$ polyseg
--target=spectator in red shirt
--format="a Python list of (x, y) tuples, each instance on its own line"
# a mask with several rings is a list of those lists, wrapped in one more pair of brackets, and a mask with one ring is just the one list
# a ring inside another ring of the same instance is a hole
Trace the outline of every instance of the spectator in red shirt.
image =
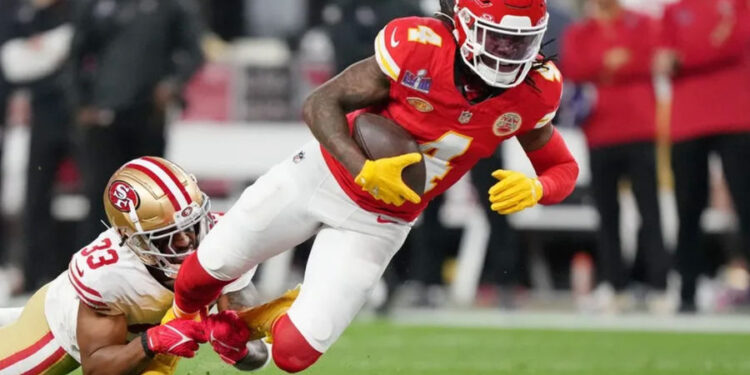
[[(668, 265), (668, 256), (664, 248), (657, 195), (657, 182), (655, 148), (656, 125), (655, 104), (655, 93), (652, 85), (651, 64), (654, 47), (653, 42), (657, 35), (656, 23), (649, 17), (623, 9), (617, 0), (589, 0), (587, 4), (588, 17), (568, 29), (563, 40), (562, 67), (565, 77), (579, 83), (587, 83), (596, 88), (596, 102), (583, 127), (590, 151), (593, 196), (600, 216), (600, 226), (597, 250), (599, 281), (608, 284), (619, 292), (627, 286), (628, 280), (621, 254), (618, 190), (620, 179), (625, 178), (630, 180), (642, 220), (638, 238), (638, 252), (646, 269), (646, 281), (658, 297), (664, 294)], [(602, 309), (616, 309), (609, 287), (603, 284), (605, 298)]]
[(700, 216), (707, 204), (709, 187), (708, 170), (708, 153), (714, 151), (721, 157), (724, 172), (739, 218), (744, 254), (750, 255), (750, 172), (746, 163), (750, 160), (750, 63), (748, 56), (750, 44), (750, 17), (747, 0), (684, 0), (666, 7), (660, 42), (663, 47), (657, 54), (654, 64), (655, 72), (673, 77), (673, 98), (671, 120), (672, 160), (679, 221), (679, 230), (676, 254), (677, 266), (682, 278), (681, 311), (689, 312), (696, 311), (694, 302), (696, 279), (705, 263), (700, 245), (701, 239)]

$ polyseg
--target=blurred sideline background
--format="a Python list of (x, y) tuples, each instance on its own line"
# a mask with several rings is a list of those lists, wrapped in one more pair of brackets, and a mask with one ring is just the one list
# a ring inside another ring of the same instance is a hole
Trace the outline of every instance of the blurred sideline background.
[[(312, 135), (300, 120), (301, 103), (309, 92), (355, 60), (372, 55), (372, 40), (381, 27), (394, 17), (416, 14), (428, 15), (438, 9), (437, 0), (410, 1), (406, 0), (275, 0), (201, 1), (198, 12), (204, 27), (200, 40), (206, 61), (184, 89), (184, 105), (170, 104), (167, 113), (166, 157), (196, 175), (204, 191), (212, 197), (214, 210), (227, 210), (245, 187), (271, 166), (291, 154)], [(645, 329), (664, 329), (664, 321), (645, 319), (643, 314), (670, 315), (678, 309), (679, 276), (670, 271), (666, 293), (654, 297), (636, 277), (617, 295), (597, 284), (596, 238), (600, 221), (591, 196), (588, 148), (574, 109), (562, 109), (557, 123), (582, 168), (576, 191), (565, 203), (551, 207), (537, 207), (509, 217), (507, 230), (516, 240), (518, 262), (509, 270), (491, 254), (501, 249), (487, 248), (493, 227), (484, 214), (485, 192), (476, 190), (468, 176), (447, 193), (443, 201), (434, 203), (437, 222), (428, 235), (442, 239), (431, 243), (427, 255), (413, 234), (391, 266), (371, 301), (371, 312), (400, 311), (405, 319), (421, 319), (422, 315), (410, 315), (408, 308), (436, 309), (432, 317), (441, 320), (440, 309), (470, 309), (467, 322), (493, 320), (486, 312), (500, 309), (531, 317), (527, 321), (503, 320), (510, 326), (589, 325), (587, 318), (576, 320), (557, 312), (629, 314), (620, 324)], [(38, 168), (57, 168), (50, 213), (54, 223), (52, 234), (44, 237), (51, 257), (29, 259), (23, 234), (30, 135), (32, 89), (17, 84), (8, 99), (7, 119), (2, 138), (2, 195), (3, 233), (0, 244), (3, 263), (0, 281), (0, 305), (22, 305), (28, 292), (57, 275), (24, 275), (24, 263), (48, 263), (62, 273), (70, 256), (83, 244), (74, 234), (89, 211), (74, 151), (65, 156), (59, 166), (42, 165)], [(748, 273), (737, 246), (737, 222), (717, 158), (711, 158), (710, 167), (711, 207), (702, 214), (701, 224), (706, 233), (709, 264), (698, 285), (697, 303), (701, 313), (741, 313), (748, 305)], [(669, 82), (657, 79), (659, 142), (659, 200), (666, 249), (674, 251), (678, 224), (665, 127), (669, 125)], [(308, 246), (303, 245), (262, 265), (256, 284), (269, 297), (300, 281)], [(622, 183), (619, 196), (623, 255), (627, 265), (635, 265), (639, 219), (637, 207), (627, 183)], [(534, 173), (516, 141), (501, 148), (505, 168)], [(622, 1), (623, 6), (659, 17), (667, 0)], [(575, 19), (584, 13), (584, 1), (550, 0), (551, 6)], [(705, 329), (731, 330), (739, 321), (729, 320), (724, 323), (706, 323)], [(676, 320), (675, 328), (696, 328), (695, 323)], [(536, 320), (531, 312), (556, 312)], [(512, 282), (499, 282), (503, 274), (514, 274)], [(547, 47), (558, 50), (559, 39)], [(422, 269), (425, 264), (436, 265), (429, 270)]]

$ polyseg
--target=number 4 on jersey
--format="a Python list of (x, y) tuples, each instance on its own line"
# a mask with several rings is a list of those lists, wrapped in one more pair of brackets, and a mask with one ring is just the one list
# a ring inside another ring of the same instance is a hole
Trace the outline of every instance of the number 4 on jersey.
[(538, 70), (539, 74), (547, 80), (553, 82), (562, 82), (562, 75), (554, 63), (548, 61), (544, 66), (544, 67)]
[(428, 44), (440, 47), (442, 46), (442, 38), (433, 30), (426, 26), (420, 25), (415, 28), (408, 28), (408, 41), (413, 42), (417, 42), (423, 44)]
[(438, 180), (442, 180), (448, 173), (452, 167), (450, 161), (466, 152), (474, 138), (451, 131), (449, 131), (436, 140), (432, 142), (421, 144), (419, 147), (425, 159), (426, 171), (426, 175), (425, 194), (433, 189), (437, 184)]

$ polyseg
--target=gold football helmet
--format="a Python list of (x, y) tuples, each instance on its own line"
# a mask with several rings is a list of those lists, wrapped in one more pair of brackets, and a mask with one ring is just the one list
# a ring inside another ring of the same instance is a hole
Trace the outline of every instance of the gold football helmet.
[(106, 214), (110, 225), (118, 231), (123, 241), (140, 259), (144, 264), (162, 271), (169, 277), (175, 278), (183, 260), (196, 250), (199, 242), (213, 225), (213, 221), (209, 213), (210, 205), (209, 198), (199, 189), (196, 179), (178, 166), (162, 158), (148, 156), (135, 159), (125, 164), (114, 173), (107, 184), (103, 198)]

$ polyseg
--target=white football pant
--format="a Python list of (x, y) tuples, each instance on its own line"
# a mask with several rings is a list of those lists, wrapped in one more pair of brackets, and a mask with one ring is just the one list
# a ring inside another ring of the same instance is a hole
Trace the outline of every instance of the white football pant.
[(288, 312), (290, 319), (313, 348), (323, 353), (334, 343), (362, 307), (381, 276), (390, 260), (402, 245), (411, 227), (411, 223), (365, 211), (353, 202), (340, 187), (324, 162), (318, 142), (312, 141), (303, 146), (301, 151), (278, 164), (245, 190), (239, 199), (201, 243), (198, 252), (198, 260), (208, 273), (220, 280), (231, 280), (264, 261), (299, 244), (317, 233), (307, 265), (301, 293)]

